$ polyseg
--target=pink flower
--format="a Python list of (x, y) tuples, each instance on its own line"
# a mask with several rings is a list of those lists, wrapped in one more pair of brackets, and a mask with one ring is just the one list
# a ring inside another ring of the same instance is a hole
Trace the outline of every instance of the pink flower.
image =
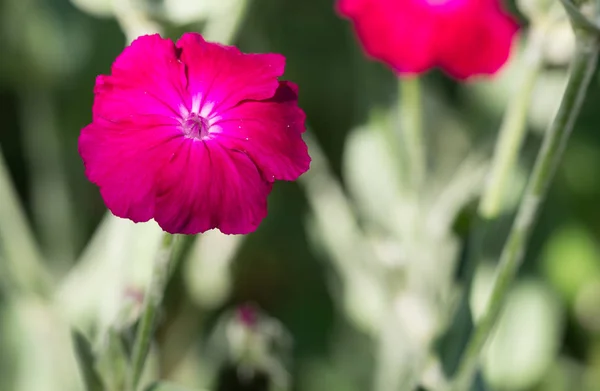
[(513, 18), (501, 8), (500, 0), (341, 0), (337, 3), (340, 14), (352, 20), (359, 39), (368, 55), (389, 65), (400, 75), (412, 75), (427, 71), (433, 67), (440, 67), (448, 74), (458, 79), (465, 79), (477, 75), (491, 75), (497, 72), (508, 59), (512, 45), (518, 26)]
[(267, 197), (275, 180), (295, 180), (309, 168), (310, 160), (303, 138), (305, 114), (297, 105), (297, 87), (293, 83), (277, 80), (284, 72), (285, 58), (277, 54), (243, 54), (237, 48), (206, 42), (199, 34), (186, 33), (176, 44), (157, 35), (141, 36), (125, 49), (112, 66), (111, 75), (100, 75), (96, 81), (92, 123), (82, 130), (79, 140), (79, 149), (88, 179), (97, 185), (106, 204), (114, 215), (140, 222), (154, 218), (165, 231), (172, 233), (195, 234), (214, 228), (228, 234), (242, 234), (254, 231), (267, 213)]

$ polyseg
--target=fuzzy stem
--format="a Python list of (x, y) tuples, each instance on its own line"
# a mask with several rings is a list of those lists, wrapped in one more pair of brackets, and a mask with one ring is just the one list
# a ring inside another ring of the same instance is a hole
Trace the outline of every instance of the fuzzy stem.
[(172, 260), (174, 259), (173, 250), (175, 239), (173, 235), (165, 233), (154, 262), (151, 280), (144, 299), (143, 310), (137, 329), (135, 340), (132, 353), (132, 364), (129, 382), (129, 391), (137, 391), (138, 386), (143, 370), (147, 355), (149, 351), (157, 317), (169, 277), (174, 266)]
[(479, 208), (479, 213), (483, 220), (492, 220), (498, 217), (501, 211), (503, 199), (507, 189), (507, 182), (517, 162), (517, 158), (522, 146), (526, 133), (527, 114), (533, 90), (543, 63), (543, 46), (545, 35), (545, 28), (532, 28), (521, 65), (522, 73), (518, 89), (518, 93), (514, 94), (507, 107), (499, 133), (499, 138), (495, 148), (491, 168), (487, 185), (483, 193)]
[(420, 80), (416, 77), (399, 79), (399, 95), (400, 113), (402, 120), (402, 130), (406, 147), (405, 151), (408, 161), (408, 172), (411, 183), (414, 189), (418, 190), (422, 185), (426, 171), (426, 163), (425, 142), (423, 132), (422, 105)]
[(569, 77), (560, 107), (551, 125), (544, 136), (543, 142), (514, 222), (502, 252), (490, 298), (485, 311), (467, 345), (466, 352), (459, 367), (457, 375), (451, 387), (451, 391), (462, 391), (468, 389), (477, 368), (480, 354), (498, 318), (510, 287), (522, 262), (527, 243), (544, 196), (559, 162), (585, 97), (587, 89), (592, 79), (597, 62), (599, 46), (595, 38), (580, 36), (577, 42), (576, 51), (570, 69)]
[(543, 61), (543, 46), (547, 28), (551, 23), (545, 22), (539, 26), (533, 26), (524, 51), (523, 60), (520, 65), (521, 73), (519, 81), (505, 112), (499, 132), (499, 136), (492, 160), (488, 181), (479, 204), (477, 217), (473, 223), (464, 266), (461, 278), (465, 288), (461, 295), (459, 307), (456, 311), (452, 325), (447, 334), (446, 339), (447, 346), (444, 352), (444, 363), (449, 374), (453, 374), (456, 370), (459, 358), (463, 353), (468, 336), (472, 328), (469, 300), (472, 277), (479, 262), (487, 233), (500, 214), (509, 176), (517, 164), (517, 158), (526, 134), (527, 115), (534, 87), (542, 67)]

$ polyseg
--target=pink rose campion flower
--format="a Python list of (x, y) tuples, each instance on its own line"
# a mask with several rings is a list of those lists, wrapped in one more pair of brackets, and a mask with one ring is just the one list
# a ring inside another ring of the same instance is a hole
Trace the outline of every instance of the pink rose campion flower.
[(337, 4), (339, 13), (353, 22), (356, 33), (365, 50), (368, 55), (389, 65), (401, 76), (408, 76), (425, 72), (434, 67), (439, 67), (452, 77), (461, 80), (478, 75), (494, 75), (509, 58), (513, 40), (519, 27), (513, 17), (503, 10), (499, 0), (340, 0)]
[(166, 231), (171, 233), (194, 234), (217, 228), (226, 234), (246, 234), (255, 230), (267, 213), (267, 198), (275, 180), (295, 180), (310, 167), (310, 159), (302, 135), (305, 129), (305, 114), (297, 105), (297, 87), (293, 83), (277, 80), (284, 72), (285, 58), (277, 54), (244, 54), (234, 47), (207, 42), (197, 33), (186, 33), (176, 44), (157, 35), (139, 37), (119, 55), (112, 67), (110, 75), (100, 75), (96, 81), (92, 123), (82, 129), (79, 139), (79, 149), (88, 179), (98, 186), (105, 203), (114, 215), (141, 223), (153, 218)]

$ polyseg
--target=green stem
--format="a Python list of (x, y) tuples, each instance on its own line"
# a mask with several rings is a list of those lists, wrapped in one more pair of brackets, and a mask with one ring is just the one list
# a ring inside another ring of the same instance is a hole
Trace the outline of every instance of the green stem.
[(52, 289), (52, 277), (45, 267), (40, 250), (28, 223), (12, 182), (1, 149), (0, 151), (0, 248), (5, 256), (5, 261), (0, 266), (5, 270), (1, 272), (6, 273), (9, 283), (14, 284), (17, 289), (24, 292), (36, 294), (47, 299)]
[(138, 386), (146, 360), (155, 326), (155, 322), (159, 311), (169, 277), (175, 265), (173, 265), (174, 253), (173, 249), (175, 240), (173, 235), (165, 233), (154, 262), (151, 280), (144, 299), (143, 310), (137, 329), (136, 336), (133, 347), (131, 371), (129, 381), (129, 391), (137, 391)]
[(596, 39), (581, 35), (577, 41), (576, 51), (571, 65), (569, 77), (560, 107), (553, 122), (546, 133), (514, 222), (502, 252), (496, 277), (487, 307), (467, 345), (467, 348), (451, 390), (460, 391), (467, 390), (476, 371), (481, 352), (497, 320), (506, 298), (510, 286), (522, 262), (527, 242), (544, 196), (559, 162), (579, 112), (596, 67), (599, 47)]
[(408, 159), (408, 172), (413, 188), (418, 190), (422, 185), (426, 171), (426, 164), (425, 142), (423, 132), (422, 106), (420, 80), (416, 77), (399, 79), (399, 95), (400, 113), (402, 121), (402, 130), (404, 137), (406, 155)]
[(479, 214), (483, 220), (492, 220), (498, 217), (501, 211), (503, 198), (506, 192), (508, 178), (516, 165), (518, 154), (521, 149), (526, 132), (527, 116), (533, 90), (543, 62), (543, 46), (546, 27), (542, 28), (533, 28), (529, 37), (521, 66), (522, 74), (518, 89), (518, 93), (514, 94), (507, 107), (499, 133), (499, 138), (495, 148), (487, 186), (483, 193), (479, 208)]
[(471, 282), (475, 269), (480, 260), (485, 239), (488, 231), (500, 214), (509, 176), (517, 164), (517, 158), (526, 134), (527, 114), (535, 84), (541, 70), (543, 62), (543, 46), (547, 28), (551, 23), (545, 21), (542, 25), (532, 27), (520, 66), (521, 72), (519, 83), (507, 106), (499, 132), (499, 137), (492, 160), (488, 181), (479, 204), (478, 214), (472, 226), (466, 259), (461, 278), (465, 288), (461, 295), (459, 307), (455, 313), (452, 325), (448, 331), (444, 341), (444, 363), (449, 374), (453, 374), (467, 342), (468, 336), (472, 328), (469, 301)]

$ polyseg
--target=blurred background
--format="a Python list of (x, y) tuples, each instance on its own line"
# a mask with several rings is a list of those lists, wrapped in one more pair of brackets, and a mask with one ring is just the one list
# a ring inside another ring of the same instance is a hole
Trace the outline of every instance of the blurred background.
[[(95, 76), (109, 71), (112, 62), (131, 38), (141, 33), (157, 31), (175, 40), (185, 31), (206, 31), (209, 39), (230, 40), (246, 52), (279, 52), (287, 57), (286, 78), (300, 85), (300, 105), (307, 113), (313, 168), (297, 183), (277, 183), (269, 200), (269, 214), (257, 232), (242, 238), (211, 232), (194, 241), (169, 286), (146, 378), (162, 378), (190, 390), (257, 390), (346, 391), (370, 390), (383, 361), (411, 367), (423, 389), (435, 388), (442, 378), (448, 339), (443, 337), (460, 288), (460, 270), (502, 113), (516, 87), (527, 21), (510, 63), (493, 81), (479, 80), (460, 85), (435, 70), (422, 78), (429, 165), (427, 190), (418, 209), (400, 185), (400, 153), (389, 140), (399, 126), (397, 79), (384, 65), (365, 59), (348, 22), (336, 16), (333, 1), (233, 0), (149, 0), (136, 2), (104, 0), (0, 0), (0, 148), (8, 174), (16, 189), (16, 198), (0, 188), (1, 225), (18, 227), (13, 201), (20, 202), (39, 246), (39, 254), (57, 284), (50, 301), (15, 289), (4, 267), (0, 281), (0, 391), (83, 390), (69, 331), (73, 327), (88, 337), (100, 368), (111, 367), (111, 330), (126, 335), (138, 312), (161, 231), (152, 223), (137, 225), (109, 216), (96, 187), (86, 180), (77, 150), (78, 131), (90, 121)], [(600, 78), (594, 80), (575, 131), (548, 197), (503, 317), (485, 354), (477, 390), (600, 390), (600, 152), (599, 113)], [(485, 260), (477, 270), (470, 303), (475, 317), (485, 300), (495, 264), (543, 132), (559, 104), (573, 42), (565, 20), (552, 28), (544, 53), (547, 62), (536, 84), (528, 117), (528, 135), (499, 219), (491, 228), (483, 249)], [(257, 375), (246, 380), (235, 367), (244, 321), (232, 313), (238, 306), (251, 304), (260, 309), (257, 329), (268, 349), (252, 362)], [(10, 250), (27, 241), (21, 236), (9, 241), (0, 241), (0, 262), (7, 263)], [(226, 31), (235, 11), (241, 14), (236, 36)], [(404, 293), (388, 301), (388, 285), (402, 284)], [(387, 350), (380, 343), (387, 331), (398, 338)], [(397, 328), (389, 314), (396, 314), (405, 322)], [(23, 258), (37, 255), (16, 249)]]

